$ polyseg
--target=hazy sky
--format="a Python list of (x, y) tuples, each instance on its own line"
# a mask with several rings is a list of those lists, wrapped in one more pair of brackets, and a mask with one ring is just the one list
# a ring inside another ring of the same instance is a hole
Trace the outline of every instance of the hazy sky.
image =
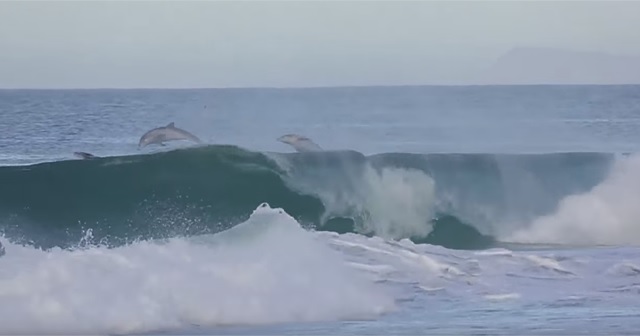
[(530, 1), (422, 1), (233, 1), (112, 1), (106, 2), (84, 1), (1, 1), (0, 6), (0, 87), (212, 87), (425, 84), (462, 82), (476, 71), (489, 66), (498, 57), (512, 48), (521, 46), (554, 47), (640, 56), (640, 1)]

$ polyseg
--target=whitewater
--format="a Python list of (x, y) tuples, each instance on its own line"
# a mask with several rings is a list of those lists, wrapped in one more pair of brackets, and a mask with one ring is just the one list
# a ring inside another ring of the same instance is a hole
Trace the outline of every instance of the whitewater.
[[(640, 287), (640, 155), (635, 153), (640, 139), (640, 86), (509, 86), (503, 87), (399, 87), (288, 89), (133, 90), (0, 90), (0, 330), (0, 334), (293, 334), (524, 334), (635, 334), (640, 326), (637, 304)], [(173, 121), (201, 138), (205, 144), (176, 143), (143, 150), (136, 149), (138, 138), (144, 131)], [(297, 153), (274, 139), (283, 134), (296, 132), (310, 137), (327, 151)], [(101, 157), (79, 161), (72, 152), (85, 151)]]

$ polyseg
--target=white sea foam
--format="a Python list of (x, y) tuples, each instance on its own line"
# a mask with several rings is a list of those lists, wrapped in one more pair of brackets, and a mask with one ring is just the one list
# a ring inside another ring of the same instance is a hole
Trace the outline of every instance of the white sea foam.
[(326, 209), (326, 217), (337, 215), (341, 216), (348, 215), (356, 219), (356, 230), (361, 233), (368, 234), (374, 234), (382, 238), (399, 239), (417, 236), (422, 237), (427, 235), (432, 229), (430, 221), (433, 217), (435, 198), (435, 185), (433, 179), (422, 171), (411, 169), (385, 167), (379, 170), (373, 168), (368, 163), (355, 173), (348, 173), (343, 182), (343, 176), (332, 176), (328, 178), (336, 180), (318, 185), (318, 179), (307, 181), (297, 181), (295, 187), (318, 196), (322, 201)]
[(367, 219), (363, 224), (364, 232), (371, 232), (382, 237), (397, 239), (415, 236), (426, 236), (431, 230), (429, 222), (433, 217), (433, 213), (435, 201), (435, 185), (433, 179), (423, 172), (411, 169), (393, 168), (383, 168), (380, 172), (369, 167), (365, 171), (364, 178), (365, 184), (359, 191), (362, 202), (360, 211), (367, 214)]
[(313, 233), (303, 230), (295, 220), (281, 210), (262, 205), (255, 211), (248, 221), (221, 234), (193, 239), (177, 238), (162, 242), (140, 242), (117, 248), (89, 247), (70, 251), (57, 249), (44, 251), (25, 246), (19, 246), (2, 239), (7, 253), (0, 260), (0, 332), (4, 334), (106, 334), (131, 333), (190, 328), (195, 325), (208, 327), (226, 324), (242, 325), (367, 318), (395, 309), (395, 301), (355, 269), (348, 266), (338, 253), (316, 239)]
[[(350, 233), (314, 232), (305, 231), (283, 211), (266, 207), (258, 208), (248, 221), (220, 234), (168, 240), (164, 243), (141, 242), (114, 249), (91, 247), (69, 251), (56, 250), (45, 252), (12, 244), (0, 238), (8, 253), (0, 259), (0, 334), (90, 334), (152, 332), (171, 333), (200, 324), (204, 329), (223, 324), (247, 325), (375, 317), (395, 308), (396, 304), (414, 307), (426, 316), (442, 307), (472, 314), (479, 310), (523, 306), (557, 307), (594, 305), (601, 300), (634, 307), (628, 293), (637, 291), (637, 248), (607, 248), (576, 250), (514, 251), (498, 249), (481, 252), (453, 250), (426, 244), (415, 244), (407, 240), (396, 241)], [(588, 299), (565, 302), (557, 298), (583, 297)]]
[(527, 243), (590, 244), (640, 244), (640, 156), (635, 155), (618, 159), (604, 181), (586, 193), (568, 196), (561, 201), (555, 212), (537, 219), (528, 227), (513, 234), (504, 240)]
[(516, 293), (509, 293), (505, 294), (488, 294), (484, 296), (484, 298), (490, 301), (499, 301), (512, 300), (520, 298), (520, 294)]

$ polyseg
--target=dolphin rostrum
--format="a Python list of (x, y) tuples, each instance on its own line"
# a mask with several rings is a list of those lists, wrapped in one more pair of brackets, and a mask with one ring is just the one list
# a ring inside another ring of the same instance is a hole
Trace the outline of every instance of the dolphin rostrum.
[(91, 159), (98, 158), (98, 156), (96, 156), (90, 153), (84, 152), (74, 152), (73, 154), (78, 157), (84, 159)]
[(173, 121), (166, 126), (155, 128), (147, 132), (141, 137), (139, 141), (138, 148), (141, 148), (151, 144), (159, 144), (165, 146), (164, 142), (176, 140), (189, 140), (200, 144), (202, 142), (199, 138), (185, 130), (175, 127), (174, 122)]
[(298, 152), (322, 151), (323, 149), (307, 137), (295, 134), (286, 134), (276, 139), (279, 141), (290, 145)]

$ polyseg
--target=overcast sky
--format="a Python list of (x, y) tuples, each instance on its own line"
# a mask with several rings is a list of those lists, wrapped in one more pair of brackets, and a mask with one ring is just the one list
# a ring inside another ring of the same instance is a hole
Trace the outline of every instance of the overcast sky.
[(9, 88), (24, 87), (223, 87), (430, 84), (463, 82), (474, 72), (489, 66), (501, 55), (513, 48), (522, 46), (553, 47), (627, 55), (640, 55), (640, 1), (615, 2), (611, 1), (494, 1), (403, 2), (399, 1), (244, 1), (240, 2), (204, 1), (118, 1), (100, 2), (90, 1), (48, 2), (2, 1), (0, 5), (0, 87)]

